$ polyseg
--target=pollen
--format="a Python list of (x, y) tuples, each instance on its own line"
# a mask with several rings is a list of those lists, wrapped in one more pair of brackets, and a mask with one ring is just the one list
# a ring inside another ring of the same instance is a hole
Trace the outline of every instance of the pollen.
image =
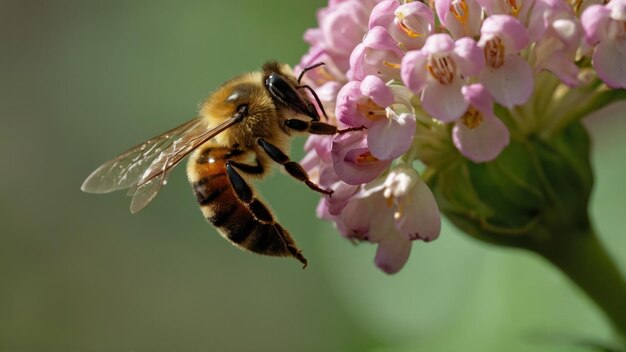
[(504, 64), (505, 48), (500, 38), (496, 37), (488, 41), (487, 40), (484, 50), (484, 54), (485, 60), (488, 65), (493, 68), (499, 68)]
[(374, 121), (379, 120), (382, 118), (386, 118), (386, 113), (384, 108), (378, 105), (369, 97), (364, 103), (357, 103), (357, 110), (370, 120)]
[(470, 107), (465, 114), (461, 118), (464, 125), (466, 125), (468, 128), (473, 129), (477, 127), (483, 122), (484, 118), (482, 114), (472, 106), (470, 106)]
[(359, 155), (356, 159), (356, 163), (359, 164), (366, 164), (373, 163), (378, 161), (378, 159), (371, 154), (372, 153), (368, 151)]
[(427, 65), (427, 69), (430, 73), (440, 84), (445, 85), (450, 85), (454, 80), (456, 73), (456, 66), (454, 60), (446, 56), (442, 57), (438, 57), (430, 56)]
[[(457, 21), (463, 25), (466, 25), (469, 15), (469, 9), (466, 0), (454, 0), (450, 5), (449, 9), (453, 14)], [(516, 0), (509, 0), (514, 1)]]

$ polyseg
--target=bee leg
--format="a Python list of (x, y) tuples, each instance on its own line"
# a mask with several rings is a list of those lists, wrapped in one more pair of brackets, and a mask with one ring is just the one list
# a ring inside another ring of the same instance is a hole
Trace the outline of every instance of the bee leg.
[(264, 170), (257, 157), (256, 161), (256, 165), (250, 165), (231, 160), (228, 161), (231, 165), (243, 172), (247, 174), (256, 175), (261, 174), (265, 171)]
[(353, 131), (358, 131), (362, 130), (366, 128), (365, 126), (357, 127), (352, 127), (344, 129), (339, 129), (335, 126), (330, 124), (319, 121), (305, 121), (297, 119), (289, 119), (285, 121), (285, 126), (296, 131), (309, 133), (313, 134), (324, 135), (328, 135), (341, 134)]
[(323, 189), (311, 181), (305, 170), (296, 162), (290, 160), (289, 157), (276, 146), (268, 142), (262, 138), (258, 138), (257, 142), (272, 160), (282, 165), (287, 172), (293, 177), (305, 183), (310, 189), (330, 196), (334, 192), (331, 190), (327, 190)]
[[(268, 209), (261, 201), (254, 197), (252, 190), (236, 169), (238, 169), (244, 173), (257, 174), (263, 173), (263, 167), (257, 160), (257, 165), (250, 165), (230, 160), (226, 161), (226, 169), (228, 178), (232, 186), (237, 199), (249, 210), (252, 215), (261, 225), (262, 229), (273, 228), (273, 232), (279, 237), (287, 252), (303, 264), (303, 270), (307, 265), (307, 259), (303, 256), (302, 252), (296, 245), (288, 231), (275, 221), (271, 213)], [(256, 240), (257, 246), (261, 243), (265, 243), (270, 239), (266, 238), (265, 240)], [(256, 249), (250, 247), (245, 247), (258, 253), (265, 253)]]
[(296, 131), (303, 132), (307, 132), (312, 134), (329, 135), (333, 135), (337, 133), (337, 127), (320, 121), (305, 121), (297, 119), (289, 119), (284, 122), (285, 126)]
[(233, 188), (235, 194), (240, 202), (244, 204), (250, 211), (255, 218), (262, 223), (269, 224), (273, 224), (274, 220), (272, 214), (268, 209), (261, 201), (254, 197), (253, 191), (244, 179), (234, 168), (244, 166), (254, 170), (256, 167), (235, 162), (235, 161), (230, 160), (226, 162), (226, 169), (229, 180)]

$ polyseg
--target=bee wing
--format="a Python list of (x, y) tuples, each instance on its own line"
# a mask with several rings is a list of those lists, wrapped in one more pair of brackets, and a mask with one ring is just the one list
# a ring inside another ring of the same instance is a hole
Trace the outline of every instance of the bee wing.
[(194, 119), (134, 147), (102, 165), (93, 172), (84, 182), (81, 188), (84, 192), (93, 193), (105, 193), (130, 188), (128, 194), (133, 197), (131, 204), (131, 212), (135, 213), (144, 208), (156, 195), (161, 187), (165, 184), (170, 171), (175, 166), (186, 156), (201, 145), (234, 124), (241, 120), (235, 116), (210, 129), (205, 119), (201, 118)]

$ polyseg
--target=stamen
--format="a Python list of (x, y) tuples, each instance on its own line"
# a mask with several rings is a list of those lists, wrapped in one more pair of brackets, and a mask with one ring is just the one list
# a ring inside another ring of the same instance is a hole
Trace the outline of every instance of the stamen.
[(421, 37), (424, 35), (420, 33), (413, 30), (405, 21), (406, 17), (402, 12), (396, 14), (397, 22), (397, 27), (411, 38), (416, 38)]
[(477, 127), (483, 122), (484, 118), (482, 114), (472, 106), (470, 106), (466, 113), (461, 117), (462, 121), (468, 128), (473, 129)]
[(501, 67), (504, 63), (504, 59), (505, 49), (501, 39), (497, 37), (487, 41), (484, 50), (484, 55), (486, 63), (493, 68), (497, 68)]
[(396, 69), (400, 69), (401, 67), (401, 65), (396, 63), (386, 62), (388, 61), (382, 61), (383, 65), (384, 65), (388, 67)]
[(370, 153), (372, 152), (367, 151), (367, 152), (360, 154), (356, 159), (356, 163), (358, 164), (362, 164), (373, 163), (378, 161), (379, 160)]
[(517, 0), (505, 0), (508, 4), (510, 7), (510, 15), (516, 17), (517, 17), (521, 8), (522, 7), (517, 4)]
[(401, 19), (402, 20), (398, 21), (398, 28), (402, 31), (406, 33), (410, 38), (417, 38), (423, 36), (409, 28), (407, 24)]
[(427, 69), (431, 74), (434, 78), (438, 80), (440, 84), (444, 85), (448, 85), (452, 83), (456, 74), (456, 67), (455, 62), (448, 57), (436, 57), (430, 56), (427, 65)]
[(378, 120), (382, 118), (386, 118), (386, 112), (384, 108), (380, 106), (373, 102), (371, 98), (369, 98), (363, 103), (357, 103), (357, 110), (370, 120), (374, 121)]
[(460, 22), (464, 26), (467, 22), (469, 15), (469, 9), (466, 0), (454, 0), (450, 5), (449, 9), (453, 14), (458, 22)]

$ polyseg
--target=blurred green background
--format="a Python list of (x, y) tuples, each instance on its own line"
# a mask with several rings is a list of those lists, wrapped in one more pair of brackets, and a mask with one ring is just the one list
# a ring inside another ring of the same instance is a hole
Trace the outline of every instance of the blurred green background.
[[(221, 82), (241, 72), (257, 69), (268, 58), (295, 64), (307, 48), (301, 37), (306, 28), (315, 26), (315, 9), (325, 5), (324, 1), (186, 1), (2, 0), (0, 4), (0, 181), (0, 351), (498, 351), (559, 351), (586, 350), (585, 343), (611, 341), (610, 327), (593, 305), (557, 271), (530, 254), (487, 246), (464, 237), (446, 223), (440, 239), (430, 244), (416, 243), (408, 266), (396, 276), (384, 276), (372, 263), (375, 247), (366, 245), (355, 247), (337, 235), (332, 226), (314, 218), (317, 195), (278, 171), (259, 187), (284, 225), (289, 228), (311, 263), (304, 272), (295, 260), (265, 258), (241, 252), (222, 239), (202, 217), (181, 167), (174, 171), (169, 183), (149, 208), (131, 217), (128, 199), (123, 193), (101, 196), (80, 193), (79, 186), (96, 166), (135, 144), (193, 117), (200, 101)], [(625, 270), (624, 198), (626, 127), (623, 104), (591, 120), (597, 180), (592, 209), (600, 235)], [(294, 142), (293, 158), (300, 159), (303, 137)]]

